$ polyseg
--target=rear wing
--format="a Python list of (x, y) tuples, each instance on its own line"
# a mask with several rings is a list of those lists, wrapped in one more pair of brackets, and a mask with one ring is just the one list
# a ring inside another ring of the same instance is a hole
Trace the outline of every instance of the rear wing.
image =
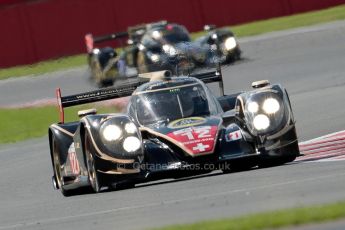
[(59, 111), (60, 117), (60, 122), (64, 124), (64, 109), (68, 107), (85, 104), (100, 101), (130, 96), (133, 92), (139, 85), (143, 84), (143, 82), (139, 82), (121, 87), (116, 87), (92, 91), (73, 95), (65, 96), (61, 96), (61, 89), (59, 88), (56, 89), (56, 94)]
[(106, 41), (118, 39), (126, 37), (128, 37), (128, 32), (117, 32), (119, 33), (114, 33), (106, 35), (99, 36), (97, 37), (92, 37), (94, 36), (90, 33), (85, 35), (85, 42), (86, 48), (88, 53), (91, 53), (94, 47), (95, 42), (96, 43), (100, 43)]
[[(68, 107), (90, 103), (124, 97), (131, 96), (134, 91), (135, 91), (137, 87), (147, 82), (147, 81), (139, 81), (131, 83), (125, 84), (122, 86), (108, 88), (77, 94), (66, 96), (61, 96), (61, 89), (57, 87), (56, 92), (57, 102), (59, 110), (60, 120), (61, 123), (64, 123), (65, 118), (64, 113), (64, 109)], [(219, 84), (222, 94), (224, 95), (223, 81), (220, 66), (218, 66), (216, 71), (214, 71), (190, 75), (190, 77), (194, 77), (197, 78), (205, 83), (219, 82)], [(170, 78), (170, 75), (165, 75)]]

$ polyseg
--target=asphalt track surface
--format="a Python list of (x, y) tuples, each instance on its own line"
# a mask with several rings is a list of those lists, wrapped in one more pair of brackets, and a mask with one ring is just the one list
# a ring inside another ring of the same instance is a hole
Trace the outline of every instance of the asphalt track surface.
[[(269, 210), (332, 202), (345, 199), (345, 161), (299, 162), (277, 167), (227, 174), (215, 173), (178, 180), (164, 180), (139, 185), (132, 189), (77, 196), (65, 198), (59, 192), (52, 189), (50, 178), (52, 172), (48, 151), (48, 143), (45, 137), (10, 145), (0, 145), (0, 195), (0, 229), (141, 229), (179, 223), (187, 223), (201, 220), (235, 216)], [(227, 93), (250, 89), (250, 83), (255, 80), (268, 79), (273, 83), (281, 83), (288, 89), (297, 121), (297, 129), (301, 142), (327, 134), (345, 129), (345, 56), (345, 20), (324, 25), (275, 33), (242, 39), (241, 43), (245, 59), (223, 70)], [(0, 106), (12, 103), (23, 103), (44, 98), (51, 98), (57, 86), (62, 87), (65, 94), (81, 92), (92, 88), (85, 78), (86, 69), (83, 68), (45, 76), (38, 80), (28, 77), (20, 79), (0, 81)], [(341, 222), (340, 227), (331, 229), (341, 229), (345, 224)]]

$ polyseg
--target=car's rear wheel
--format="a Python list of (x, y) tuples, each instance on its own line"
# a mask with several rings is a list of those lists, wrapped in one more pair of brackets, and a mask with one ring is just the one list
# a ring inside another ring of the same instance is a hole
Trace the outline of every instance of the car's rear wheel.
[(102, 186), (99, 173), (97, 172), (97, 168), (94, 156), (92, 152), (91, 151), (91, 143), (90, 138), (86, 130), (85, 135), (85, 150), (86, 162), (88, 173), (88, 178), (91, 186), (94, 192), (96, 193), (100, 192)]

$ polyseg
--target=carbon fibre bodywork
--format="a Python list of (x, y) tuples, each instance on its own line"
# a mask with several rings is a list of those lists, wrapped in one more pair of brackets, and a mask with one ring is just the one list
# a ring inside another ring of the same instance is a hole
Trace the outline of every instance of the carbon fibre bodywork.
[(282, 86), (266, 84), (248, 92), (226, 95), (216, 98), (204, 83), (223, 80), (219, 71), (201, 76), (189, 77), (167, 77), (125, 88), (113, 88), (64, 97), (59, 97), (60, 109), (78, 104), (131, 95), (126, 114), (106, 114), (100, 115), (84, 112), (80, 121), (64, 124), (63, 120), (59, 123), (51, 125), (49, 129), (50, 152), (54, 171), (53, 181), (56, 188), (60, 188), (64, 195), (69, 195), (81, 187), (91, 187), (97, 193), (104, 187), (117, 186), (124, 183), (132, 185), (155, 178), (174, 177), (185, 173), (189, 175), (203, 173), (218, 169), (227, 172), (233, 170), (250, 168), (254, 166), (267, 166), (285, 163), (294, 160), (299, 153), (295, 122), (287, 92)]

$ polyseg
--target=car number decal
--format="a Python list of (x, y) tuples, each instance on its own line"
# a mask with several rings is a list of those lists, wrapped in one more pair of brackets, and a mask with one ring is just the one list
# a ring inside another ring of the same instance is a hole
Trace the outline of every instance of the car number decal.
[(195, 127), (190, 127), (182, 129), (170, 133), (167, 135), (180, 143), (186, 148), (194, 154), (206, 153), (212, 151), (214, 147), (215, 143), (215, 138), (217, 134), (218, 127), (216, 126), (199, 126)]

